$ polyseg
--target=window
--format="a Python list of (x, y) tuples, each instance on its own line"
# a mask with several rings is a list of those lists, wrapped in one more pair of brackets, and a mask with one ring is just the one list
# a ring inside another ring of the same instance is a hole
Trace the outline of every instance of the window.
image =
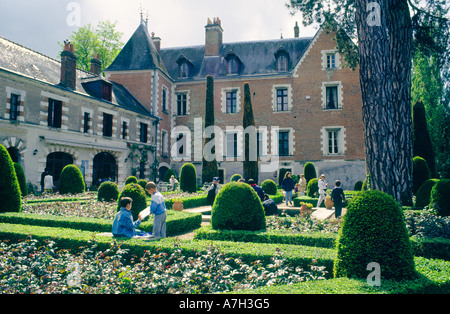
[(107, 101), (111, 102), (112, 98), (112, 86), (108, 84), (104, 83), (102, 85), (102, 99)]
[(279, 134), (279, 156), (288, 156), (290, 155), (289, 148), (289, 131), (280, 131)]
[(189, 76), (189, 66), (187, 62), (185, 61), (179, 65), (179, 77), (182, 78), (188, 78)]
[(339, 130), (328, 130), (328, 153), (331, 154), (339, 154)]
[(336, 67), (336, 54), (332, 53), (334, 54), (327, 54), (326, 59), (327, 57), (327, 69), (335, 69)]
[(163, 87), (162, 94), (162, 110), (163, 112), (167, 112), (167, 90), (164, 88)]
[(187, 115), (187, 94), (178, 94), (177, 97), (177, 114), (178, 116), (182, 116)]
[(279, 88), (281, 89), (277, 89), (277, 111), (287, 111), (289, 110), (288, 105), (288, 89), (286, 88)]
[(168, 157), (168, 145), (167, 141), (168, 141), (167, 131), (162, 131), (161, 136), (161, 149), (163, 159)]
[(48, 114), (48, 126), (50, 127), (57, 128), (61, 128), (62, 122), (62, 102), (53, 99), (49, 99)]
[(238, 134), (236, 133), (227, 133), (226, 136), (227, 143), (226, 148), (226, 157), (231, 157), (236, 158), (238, 155)]
[(326, 109), (339, 109), (338, 98), (338, 87), (336, 86), (328, 86), (330, 87), (326, 87)]
[(147, 143), (148, 141), (148, 124), (142, 123), (140, 123), (140, 142), (143, 143)]
[(236, 113), (237, 111), (237, 100), (236, 91), (231, 91), (233, 92), (227, 92), (226, 95), (227, 100), (226, 101), (226, 113), (230, 114), (231, 113)]
[(227, 60), (227, 74), (231, 75), (238, 74), (239, 70), (239, 62), (238, 60), (234, 55)]
[(90, 127), (89, 125), (90, 121), (90, 113), (86, 112), (84, 113), (83, 122), (83, 131), (85, 134), (89, 133)]
[(10, 120), (13, 121), (17, 121), (18, 119), (20, 103), (20, 95), (15, 94), (11, 94), (10, 99)]
[(113, 121), (113, 115), (105, 113), (103, 113), (103, 136), (108, 137), (112, 137)]
[(127, 139), (128, 133), (128, 125), (126, 121), (123, 121), (122, 124), (122, 130), (121, 135), (122, 133), (122, 139)]
[(277, 59), (277, 71), (280, 72), (287, 72), (288, 70), (288, 66), (289, 60), (287, 55), (285, 54), (280, 54)]

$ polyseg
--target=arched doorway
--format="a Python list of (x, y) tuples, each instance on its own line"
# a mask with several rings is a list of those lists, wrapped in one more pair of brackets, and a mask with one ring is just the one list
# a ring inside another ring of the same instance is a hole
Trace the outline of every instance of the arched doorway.
[(16, 163), (20, 163), (20, 157), (21, 157), (19, 149), (15, 147), (9, 147), (7, 150), (10, 156), (12, 161)]
[(162, 182), (164, 178), (166, 173), (169, 169), (169, 168), (165, 166), (161, 166), (159, 169), (159, 182)]
[(117, 178), (117, 162), (114, 156), (109, 153), (103, 152), (98, 154), (94, 157), (93, 164), (93, 184), (97, 184), (99, 181), (106, 180), (110, 180), (115, 182)]
[(47, 156), (46, 165), (46, 171), (50, 173), (53, 177), (53, 182), (55, 186), (59, 186), (59, 181), (61, 173), (64, 167), (66, 166), (74, 163), (74, 158), (69, 154), (61, 152), (53, 152), (55, 153), (51, 153)]

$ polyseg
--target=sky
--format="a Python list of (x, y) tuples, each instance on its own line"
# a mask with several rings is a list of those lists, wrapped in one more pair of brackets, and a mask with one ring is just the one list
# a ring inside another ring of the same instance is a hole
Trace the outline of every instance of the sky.
[(292, 16), (285, 4), (288, 0), (124, 0), (0, 0), (0, 36), (51, 57), (58, 59), (60, 50), (58, 42), (62, 42), (81, 26), (89, 24), (96, 26), (98, 22), (108, 20), (117, 22), (117, 30), (123, 34), (122, 40), (125, 44), (139, 26), (141, 10), (149, 20), (149, 30), (162, 39), (162, 48), (198, 45), (203, 45), (205, 41), (205, 27), (208, 18), (220, 17), (224, 31), (224, 42), (233, 42), (278, 39), (282, 33), (284, 38), (294, 37), (294, 26), (297, 21), (300, 28), (300, 37), (307, 37), (314, 36), (317, 31), (317, 26), (303, 27), (300, 14)]

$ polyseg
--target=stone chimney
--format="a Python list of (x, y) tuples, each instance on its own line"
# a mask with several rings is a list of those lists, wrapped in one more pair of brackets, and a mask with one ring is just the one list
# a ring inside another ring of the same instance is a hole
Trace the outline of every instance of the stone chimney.
[(298, 27), (298, 22), (296, 22), (296, 24), (294, 28), (294, 34), (295, 38), (299, 38), (300, 32), (299, 25)]
[(218, 18), (214, 18), (212, 22), (209, 18), (205, 27), (206, 31), (205, 56), (219, 56), (220, 50), (222, 46), (223, 40), (223, 30), (221, 26), (221, 20)]
[(94, 54), (94, 58), (91, 61), (91, 63), (90, 72), (95, 75), (100, 76), (102, 72), (102, 61), (101, 63), (99, 54)]
[(152, 33), (152, 39), (155, 46), (158, 52), (159, 53), (160, 53), (161, 45), (161, 38), (159, 37), (155, 37), (155, 33)]
[(76, 65), (77, 58), (74, 52), (74, 46), (68, 41), (64, 41), (65, 45), (64, 50), (61, 54), (61, 80), (60, 84), (65, 87), (74, 90), (76, 89), (77, 70)]

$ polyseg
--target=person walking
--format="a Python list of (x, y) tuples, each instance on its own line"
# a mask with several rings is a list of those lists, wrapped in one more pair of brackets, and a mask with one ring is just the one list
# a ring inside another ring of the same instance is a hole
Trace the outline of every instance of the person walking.
[(291, 202), (292, 204), (291, 206), (295, 205), (293, 203), (293, 198), (292, 200), (294, 185), (295, 187), (294, 181), (291, 176), (291, 174), (288, 170), (288, 172), (286, 172), (284, 179), (283, 179), (281, 187), (285, 192), (286, 205), (289, 206)]
[(321, 204), (326, 198), (326, 192), (328, 185), (325, 181), (325, 176), (326, 175), (322, 174), (318, 182), (319, 194), (319, 199), (317, 204), (317, 208), (319, 208)]
[(150, 209), (150, 213), (154, 215), (153, 230), (153, 237), (160, 238), (166, 238), (166, 220), (167, 218), (165, 201), (163, 195), (157, 191), (157, 185), (153, 182), (149, 182), (146, 186), (145, 190), (152, 196)]
[(336, 180), (335, 185), (331, 193), (331, 199), (334, 204), (335, 210), (335, 217), (336, 219), (340, 217), (342, 213), (342, 205), (345, 200), (345, 195), (342, 188), (340, 187), (342, 183), (338, 180)]
[(306, 189), (307, 187), (307, 183), (305, 178), (303, 174), (301, 174), (300, 177), (299, 184), (298, 182), (299, 186), (299, 191), (301, 196), (304, 196), (305, 194)]

